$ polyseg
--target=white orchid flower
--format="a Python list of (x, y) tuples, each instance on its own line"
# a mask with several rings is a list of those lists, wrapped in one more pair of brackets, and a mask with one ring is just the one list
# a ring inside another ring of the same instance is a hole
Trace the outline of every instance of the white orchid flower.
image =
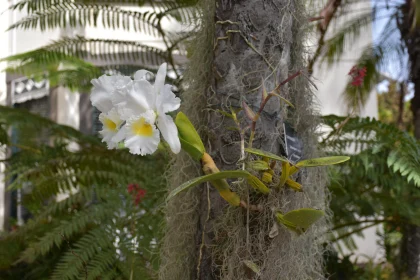
[(158, 128), (164, 139), (169, 145), (172, 151), (176, 154), (180, 152), (181, 146), (177, 128), (171, 116), (165, 114), (177, 110), (180, 106), (180, 99), (175, 96), (171, 89), (171, 85), (165, 84), (166, 70), (167, 65), (165, 63), (160, 66), (156, 76), (154, 85), (145, 79), (148, 71), (142, 70), (136, 72), (131, 90), (125, 92), (121, 92), (115, 95), (113, 100), (115, 105), (119, 107), (120, 114), (127, 122), (125, 128), (125, 146), (129, 148), (131, 153), (144, 155), (154, 153), (158, 147), (159, 141), (159, 133), (156, 128)]
[(90, 98), (93, 106), (103, 113), (108, 113), (114, 106), (112, 102), (112, 97), (116, 92), (120, 92), (125, 91), (127, 87), (131, 87), (132, 82), (131, 78), (127, 76), (117, 75), (110, 76), (106, 75), (103, 75), (97, 79), (93, 79), (91, 82), (94, 86)]
[(120, 130), (121, 125), (123, 122), (120, 117), (116, 109), (117, 108), (113, 108), (107, 113), (101, 113), (99, 116), (99, 120), (102, 122), (103, 126), (103, 130), (99, 132), (103, 137), (102, 142), (106, 142), (109, 149), (117, 148), (116, 147), (119, 141), (115, 141), (115, 137), (118, 133)]
[(102, 75), (102, 76), (91, 81), (94, 86), (90, 98), (93, 106), (95, 106), (101, 112), (99, 119), (103, 125), (103, 130), (99, 132), (103, 137), (102, 142), (106, 142), (109, 149), (115, 148), (119, 142), (115, 138), (120, 130), (122, 122), (123, 122), (117, 110), (112, 103), (112, 96), (116, 94), (116, 92), (123, 92), (131, 88), (132, 82), (131, 78), (127, 76), (117, 75), (112, 76)]
[(100, 119), (105, 128), (100, 132), (103, 136), (103, 141), (107, 143), (110, 149), (116, 147), (118, 143), (124, 140), (125, 146), (134, 154), (144, 155), (153, 153), (157, 150), (160, 139), (159, 131), (174, 153), (179, 153), (181, 149), (181, 145), (178, 136), (178, 130), (171, 116), (165, 114), (177, 110), (180, 106), (180, 99), (175, 96), (171, 89), (171, 85), (165, 84), (166, 72), (166, 62), (159, 67), (153, 86), (146, 78), (150, 72), (144, 70), (140, 70), (135, 73), (133, 82), (130, 77), (122, 76), (102, 76), (98, 79), (91, 80), (94, 86), (91, 97), (92, 104), (102, 112)]

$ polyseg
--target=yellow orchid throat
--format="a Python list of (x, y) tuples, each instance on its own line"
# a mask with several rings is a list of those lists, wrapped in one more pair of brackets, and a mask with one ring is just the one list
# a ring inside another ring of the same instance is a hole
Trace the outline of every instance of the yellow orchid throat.
[(117, 131), (117, 129), (118, 125), (115, 122), (108, 118), (105, 118), (103, 122), (104, 126), (108, 129), (112, 131)]
[(144, 117), (141, 117), (139, 120), (133, 123), (131, 128), (133, 133), (140, 136), (145, 136), (149, 137), (153, 135), (153, 129), (151, 124), (147, 123)]

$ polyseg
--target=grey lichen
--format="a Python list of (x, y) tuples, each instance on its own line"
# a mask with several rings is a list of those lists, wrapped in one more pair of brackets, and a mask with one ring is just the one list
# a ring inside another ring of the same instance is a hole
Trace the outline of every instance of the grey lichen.
[[(227, 206), (213, 189), (206, 185), (182, 194), (170, 202), (166, 208), (166, 234), (162, 244), (161, 280), (215, 279), (294, 279), (324, 279), (322, 260), (323, 244), (329, 216), (314, 225), (302, 236), (295, 236), (282, 226), (275, 224), (274, 211), (279, 210), (285, 212), (303, 207), (310, 207), (327, 210), (328, 192), (326, 188), (326, 174), (323, 168), (314, 168), (301, 173), (300, 180), (304, 187), (304, 193), (297, 193), (288, 189), (273, 191), (267, 196), (257, 195), (241, 183), (233, 183), (231, 188), (243, 198), (263, 208), (263, 212), (252, 212)], [(237, 169), (240, 150), (238, 134), (225, 129), (233, 124), (214, 110), (218, 109), (228, 111), (229, 107), (238, 108), (243, 100), (253, 108), (258, 108), (261, 100), (261, 86), (262, 80), (269, 91), (292, 73), (304, 69), (306, 52), (303, 42), (306, 37), (304, 24), (307, 20), (302, 0), (274, 0), (216, 1), (200, 0), (201, 27), (190, 49), (194, 50), (190, 58), (190, 63), (185, 77), (186, 85), (182, 98), (183, 104), (182, 110), (201, 131), (209, 152), (214, 158), (220, 169)], [(301, 76), (281, 88), (281, 95), (291, 101), (297, 107), (293, 110), (276, 100), (270, 100), (257, 125), (257, 135), (253, 146), (278, 154), (285, 148), (282, 138), (284, 121), (290, 123), (304, 143), (304, 154), (306, 158), (318, 156), (316, 130), (318, 122), (314, 108), (314, 98), (308, 81)], [(199, 166), (183, 155), (175, 159), (169, 174), (170, 189), (200, 174)], [(250, 261), (260, 268), (259, 275), (248, 268), (245, 261)]]

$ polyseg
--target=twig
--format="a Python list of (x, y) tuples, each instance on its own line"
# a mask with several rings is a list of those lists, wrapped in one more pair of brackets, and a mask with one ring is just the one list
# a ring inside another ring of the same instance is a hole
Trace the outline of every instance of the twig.
[(325, 37), (329, 27), (332, 19), (336, 13), (338, 9), (338, 8), (341, 4), (341, 0), (329, 0), (324, 8), (321, 12), (321, 17), (323, 17), (323, 21), (318, 23), (318, 27), (320, 32), (321, 33), (318, 41), (317, 48), (313, 56), (309, 61), (308, 65), (308, 69), (309, 75), (312, 75), (314, 65), (316, 61), (321, 54), (323, 48), (325, 44)]
[(276, 96), (276, 92), (280, 92), (279, 91), (281, 87), (297, 77), (302, 74), (302, 70), (298, 70), (297, 72), (293, 74), (283, 81), (277, 85), (275, 89), (268, 94), (266, 98), (262, 101), (259, 109), (251, 123), (251, 130), (248, 147), (252, 148), (252, 144), (255, 136), (256, 124), (259, 118), (267, 103), (270, 99), (271, 97)]
[(355, 225), (366, 223), (374, 223), (389, 222), (393, 220), (391, 219), (387, 218), (389, 219), (376, 219), (370, 220), (356, 221), (343, 224), (338, 225), (332, 228), (331, 230), (336, 230), (345, 227)]
[(320, 16), (318, 17), (313, 17), (308, 19), (309, 22), (315, 22), (313, 21), (323, 20), (324, 18), (324, 16)]
[(332, 240), (331, 242), (336, 242), (347, 237), (351, 235), (362, 231), (366, 229), (374, 226), (383, 222), (384, 221), (379, 221), (366, 226), (360, 228), (351, 232), (344, 234)]

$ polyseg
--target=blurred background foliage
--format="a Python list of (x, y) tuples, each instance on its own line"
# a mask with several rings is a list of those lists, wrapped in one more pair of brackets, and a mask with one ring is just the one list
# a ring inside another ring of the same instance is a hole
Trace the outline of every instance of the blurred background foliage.
[[(85, 279), (85, 273), (88, 272), (88, 279), (130, 279), (130, 274), (135, 274), (138, 279), (149, 279), (154, 278), (159, 259), (158, 254), (159, 230), (163, 215), (160, 205), (165, 192), (162, 174), (167, 160), (163, 152), (152, 157), (137, 157), (124, 150), (108, 150), (96, 136), (87, 136), (68, 126), (59, 125), (54, 122), (31, 113), (8, 107), (0, 107), (1, 143), (14, 148), (15, 152), (6, 159), (7, 167), (6, 172), (10, 190), (26, 187), (22, 198), (28, 220), (23, 226), (12, 225), (10, 232), (0, 235), (0, 279)], [(136, 184), (147, 193), (136, 204), (136, 194), (127, 190), (129, 184)], [(21, 136), (22, 141), (16, 142), (6, 133), (11, 129)], [(40, 135), (49, 141), (40, 141)]]

